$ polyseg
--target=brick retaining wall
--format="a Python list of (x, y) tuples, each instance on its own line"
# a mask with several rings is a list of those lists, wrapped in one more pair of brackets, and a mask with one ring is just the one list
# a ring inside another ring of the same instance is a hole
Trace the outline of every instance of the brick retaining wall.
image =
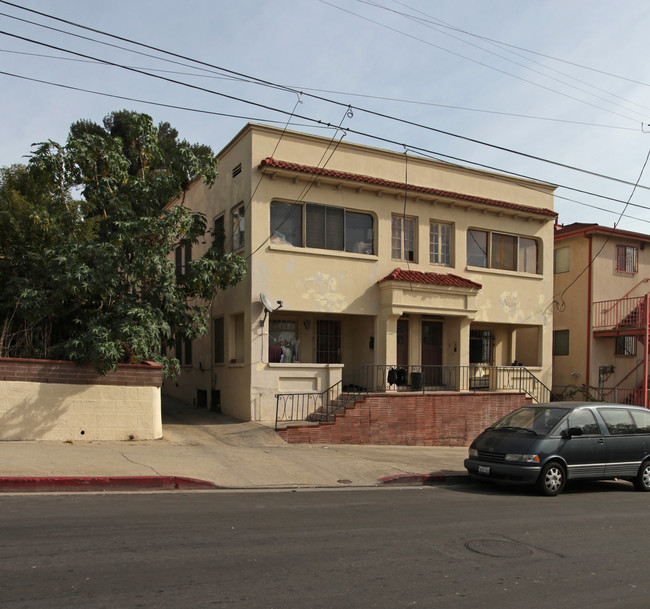
[(109, 372), (103, 376), (98, 374), (91, 365), (80, 366), (71, 361), (4, 358), (0, 358), (0, 380), (13, 381), (21, 381), (45, 383), (107, 385), (132, 386), (149, 386), (162, 387), (162, 367), (154, 363), (150, 364), (121, 364), (115, 372)]
[(0, 358), (0, 441), (17, 440), (109, 440), (154, 439), (162, 437), (161, 399), (162, 367), (156, 364), (120, 365), (118, 369), (103, 376), (97, 374), (92, 366), (78, 366), (70, 361)]
[(419, 393), (370, 395), (346, 409), (345, 413), (337, 416), (335, 421), (316, 425), (297, 425), (277, 430), (281, 437), (290, 443), (407, 445), (434, 446), (467, 446), (485, 428), (512, 410), (531, 402), (523, 393), (464, 393)]

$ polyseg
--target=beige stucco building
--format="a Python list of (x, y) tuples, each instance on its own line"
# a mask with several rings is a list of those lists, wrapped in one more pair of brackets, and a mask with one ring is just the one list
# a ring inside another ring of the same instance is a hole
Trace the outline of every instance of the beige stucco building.
[[(490, 367), (522, 364), (547, 386), (551, 384), (553, 264), (554, 211), (552, 186), (361, 145), (249, 123), (219, 154), (219, 177), (211, 189), (197, 182), (187, 194), (183, 204), (206, 215), (218, 233), (224, 232), (224, 248), (240, 253), (248, 262), (248, 275), (239, 285), (220, 294), (211, 306), (210, 335), (177, 349), (183, 367), (181, 377), (164, 385), (163, 392), (244, 419), (273, 422), (277, 393), (320, 393), (340, 381), (343, 387), (366, 385), (370, 374), (385, 376), (395, 367), (406, 372), (401, 384), (418, 388), (439, 385), (441, 367), (478, 370), (487, 377)], [(455, 383), (458, 391), (471, 390), (469, 379)]]
[(593, 224), (576, 223), (559, 228), (555, 236), (555, 288), (553, 392), (568, 398), (584, 399), (586, 395), (590, 398), (647, 405), (647, 384), (642, 381), (648, 377), (648, 340), (647, 296), (650, 291), (650, 235), (614, 229)]

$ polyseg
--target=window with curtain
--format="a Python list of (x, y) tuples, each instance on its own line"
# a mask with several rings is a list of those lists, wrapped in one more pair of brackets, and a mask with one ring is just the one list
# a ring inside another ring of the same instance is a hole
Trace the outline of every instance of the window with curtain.
[(533, 238), (503, 233), (486, 231), (470, 228), (467, 232), (467, 265), (471, 266), (535, 274), (541, 274), (539, 241)]
[(617, 271), (627, 273), (638, 273), (638, 248), (633, 246), (617, 245)]
[(271, 201), (270, 241), (274, 244), (302, 247), (304, 239), (305, 247), (374, 255), (374, 220), (371, 214), (346, 210), (345, 208), (311, 203), (302, 204)]

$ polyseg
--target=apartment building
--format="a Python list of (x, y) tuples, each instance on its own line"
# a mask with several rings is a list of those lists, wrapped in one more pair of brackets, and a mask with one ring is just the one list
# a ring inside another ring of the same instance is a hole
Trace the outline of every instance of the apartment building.
[(206, 214), (227, 249), (247, 259), (248, 275), (238, 286), (220, 293), (211, 306), (209, 335), (189, 345), (178, 344), (177, 354), (183, 365), (181, 377), (164, 385), (164, 392), (245, 420), (274, 422), (279, 395), (316, 395), (334, 386), (384, 391), (448, 391), (463, 392), (511, 390), (499, 375), (521, 378), (526, 373), (547, 386), (551, 385), (552, 343), (553, 247), (555, 217), (552, 186), (330, 138), (283, 130), (259, 124), (247, 124), (219, 154), (219, 177), (212, 188), (195, 182), (182, 204)]

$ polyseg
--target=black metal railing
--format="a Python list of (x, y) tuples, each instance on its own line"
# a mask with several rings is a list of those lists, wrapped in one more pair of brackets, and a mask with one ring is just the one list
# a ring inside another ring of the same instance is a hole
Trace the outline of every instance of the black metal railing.
[(420, 365), (402, 366), (380, 365), (363, 365), (359, 371), (354, 382), (345, 384), (341, 381), (321, 392), (285, 393), (276, 394), (276, 430), (279, 422), (305, 421), (320, 422), (332, 420), (336, 414), (343, 411), (346, 405), (355, 402), (362, 394), (392, 391), (422, 392), (449, 391), (457, 392), (498, 391), (517, 391), (527, 394), (536, 403), (544, 403), (558, 399), (551, 390), (524, 366), (496, 366), (478, 365), (456, 366), (430, 366)]
[(343, 411), (346, 405), (354, 402), (362, 391), (357, 387), (343, 387), (343, 383), (340, 381), (322, 392), (287, 393), (276, 394), (276, 413), (275, 428), (277, 429), (279, 422), (303, 421), (314, 422), (330, 421), (338, 413)]
[(524, 392), (532, 398), (534, 402), (541, 403), (552, 401), (555, 397), (549, 388), (524, 366), (500, 366), (478, 365), (454, 366), (434, 366), (414, 365), (408, 366), (366, 365), (361, 368), (358, 384), (370, 391), (421, 391), (425, 392), (440, 391), (491, 391), (512, 390)]

